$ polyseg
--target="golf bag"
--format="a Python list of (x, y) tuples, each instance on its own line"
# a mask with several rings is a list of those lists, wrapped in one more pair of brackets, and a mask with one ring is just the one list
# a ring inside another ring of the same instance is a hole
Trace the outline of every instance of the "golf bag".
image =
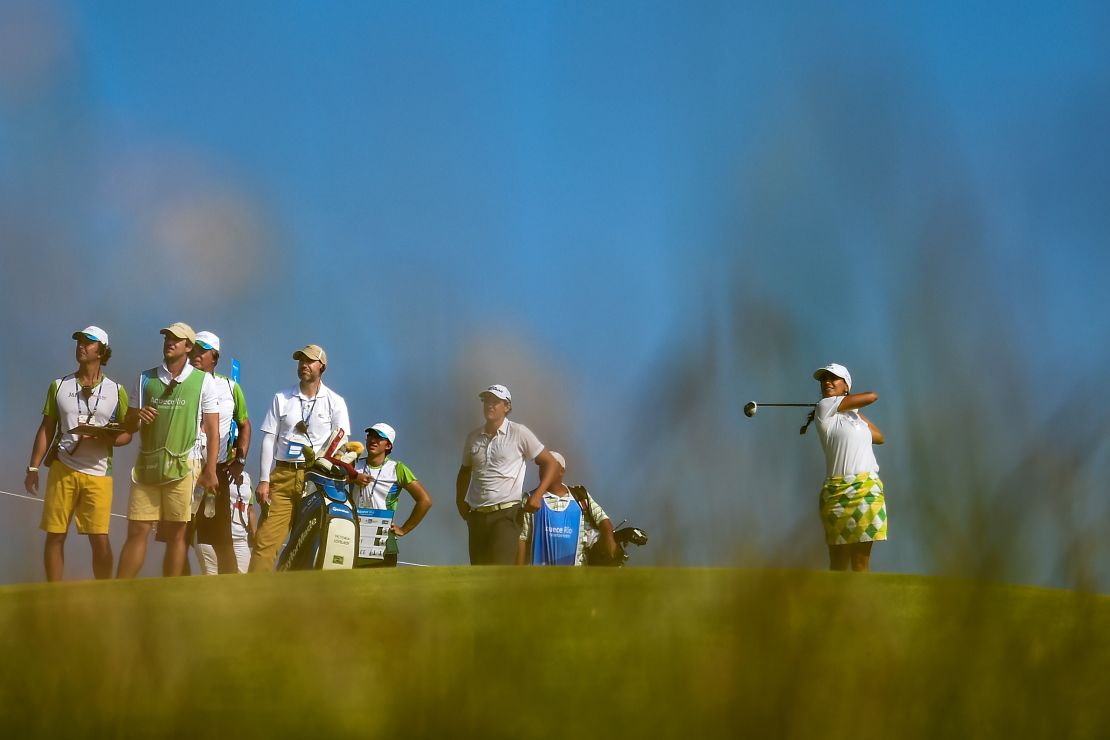
[(277, 562), (277, 570), (338, 569), (350, 569), (354, 565), (358, 539), (358, 521), (349, 499), (345, 481), (330, 478), (311, 470), (305, 477), (305, 490), (298, 504), (290, 537)]
[(606, 552), (603, 544), (600, 540), (586, 550), (587, 565), (596, 566), (622, 567), (629, 558), (625, 549), (626, 545), (631, 544), (642, 546), (648, 542), (648, 536), (642, 529), (632, 526), (624, 526), (623, 521), (621, 526), (613, 532), (616, 543), (616, 552), (615, 557), (610, 558)]
[(347, 484), (348, 476), (354, 473), (351, 463), (363, 449), (359, 442), (343, 442), (345, 431), (336, 430), (321, 456), (306, 455), (311, 465), (305, 476), (305, 487), (295, 512), (290, 537), (277, 562), (277, 571), (319, 569), (353, 569), (357, 553), (358, 539), (358, 520)]
[[(625, 549), (626, 545), (631, 544), (642, 546), (648, 542), (648, 536), (642, 529), (632, 526), (625, 526), (623, 521), (614, 532), (614, 538), (616, 542), (616, 552), (613, 558), (609, 556), (601, 539), (586, 549), (586, 564), (590, 566), (599, 566), (622, 567), (629, 557)], [(598, 522), (594, 521), (588, 502), (588, 491), (583, 485), (569, 486), (569, 489), (581, 508), (591, 526), (595, 529), (600, 529)]]

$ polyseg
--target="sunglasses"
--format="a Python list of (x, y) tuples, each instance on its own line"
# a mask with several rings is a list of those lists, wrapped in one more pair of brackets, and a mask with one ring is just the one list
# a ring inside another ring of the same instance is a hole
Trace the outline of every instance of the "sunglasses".
[(176, 379), (173, 379), (164, 389), (161, 396), (159, 400), (168, 398), (173, 392), (179, 383)]

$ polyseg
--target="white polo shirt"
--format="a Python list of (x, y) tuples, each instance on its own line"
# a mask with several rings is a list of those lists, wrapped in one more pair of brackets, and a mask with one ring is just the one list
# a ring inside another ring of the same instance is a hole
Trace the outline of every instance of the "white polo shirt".
[[(220, 412), (219, 396), (220, 390), (214, 378), (209, 374), (205, 373), (201, 391), (201, 395), (197, 416), (197, 442), (190, 454), (190, 459), (202, 460), (206, 452), (205, 441), (203, 433), (202, 416), (206, 413), (216, 413)], [(199, 372), (187, 361), (182, 370), (176, 377), (172, 377), (164, 362), (157, 368), (158, 379), (165, 385), (176, 379), (177, 383), (182, 383), (195, 371)], [(141, 374), (135, 385), (133, 398), (137, 400), (136, 408), (142, 408), (149, 400), (145, 394), (143, 374)]]
[(842, 412), (838, 410), (844, 396), (821, 398), (816, 407), (815, 418), (819, 435), (826, 457), (826, 477), (838, 477), (853, 476), (862, 472), (878, 472), (879, 467), (872, 448), (872, 435), (869, 427), (856, 410)]
[[(321, 382), (315, 398), (307, 398), (297, 386), (276, 393), (260, 428), (263, 433), (275, 435), (272, 458), (276, 461), (304, 462), (303, 448), (308, 445), (317, 453), (322, 452), (329, 437), (334, 430), (341, 428), (349, 435), (351, 431), (347, 406), (344, 399)], [(297, 431), (296, 426), (304, 420), (308, 434)]]
[[(231, 432), (231, 424), (235, 416), (236, 408), (240, 408), (242, 418), (247, 418), (245, 401), (241, 388), (237, 382), (225, 376), (217, 374), (212, 374), (217, 392), (219, 411), (219, 423), (220, 439), (218, 450), (217, 463), (221, 464), (227, 461)], [(202, 459), (206, 458), (206, 435), (202, 427), (200, 434), (200, 440)]]
[(466, 501), (471, 508), (520, 501), (523, 495), (523, 486), (528, 461), (535, 459), (545, 448), (533, 432), (524, 425), (506, 419), (494, 435), (487, 435), (482, 426), (467, 435), (462, 452), (462, 465), (471, 469), (471, 479)]

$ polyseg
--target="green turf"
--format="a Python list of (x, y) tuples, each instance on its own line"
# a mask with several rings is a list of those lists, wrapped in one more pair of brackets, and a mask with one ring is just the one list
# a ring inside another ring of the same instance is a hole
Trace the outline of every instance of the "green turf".
[(434, 568), (385, 571), (184, 578), (0, 587), (0, 620), (8, 646), (0, 710), (6, 737), (383, 737), (601, 737), (930, 738), (1110, 737), (1110, 701), (1105, 697), (1110, 660), (1110, 597), (909, 576), (711, 569)]

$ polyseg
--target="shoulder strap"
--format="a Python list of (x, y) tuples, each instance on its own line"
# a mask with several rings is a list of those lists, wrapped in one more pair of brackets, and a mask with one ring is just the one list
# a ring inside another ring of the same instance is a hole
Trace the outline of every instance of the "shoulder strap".
[(66, 379), (73, 377), (76, 384), (76, 373), (64, 376), (58, 380), (58, 385), (55, 394), (55, 410), (56, 414), (55, 433), (47, 449), (47, 457), (50, 457), (51, 450), (55, 456), (60, 445), (63, 432), (63, 422), (62, 411), (60, 405), (60, 398), (62, 387)]
[(61, 419), (60, 396), (62, 388), (65, 381), (71, 377), (76, 381), (76, 373), (75, 373), (64, 376), (58, 380), (58, 383), (55, 394), (55, 409), (59, 419), (59, 424)]
[(112, 396), (114, 397), (115, 405), (113, 412), (109, 417), (109, 421), (113, 416), (117, 418), (118, 423), (122, 424), (125, 421), (122, 419), (118, 419), (120, 402), (119, 399), (122, 386), (116, 381), (115, 381), (105, 376), (101, 380), (102, 386), (106, 383), (111, 383), (113, 387), (112, 390)]
[(572, 495), (582, 510), (587, 522), (595, 529), (599, 528), (597, 523), (594, 519), (593, 513), (589, 504), (588, 491), (583, 485), (569, 486), (568, 487)]

